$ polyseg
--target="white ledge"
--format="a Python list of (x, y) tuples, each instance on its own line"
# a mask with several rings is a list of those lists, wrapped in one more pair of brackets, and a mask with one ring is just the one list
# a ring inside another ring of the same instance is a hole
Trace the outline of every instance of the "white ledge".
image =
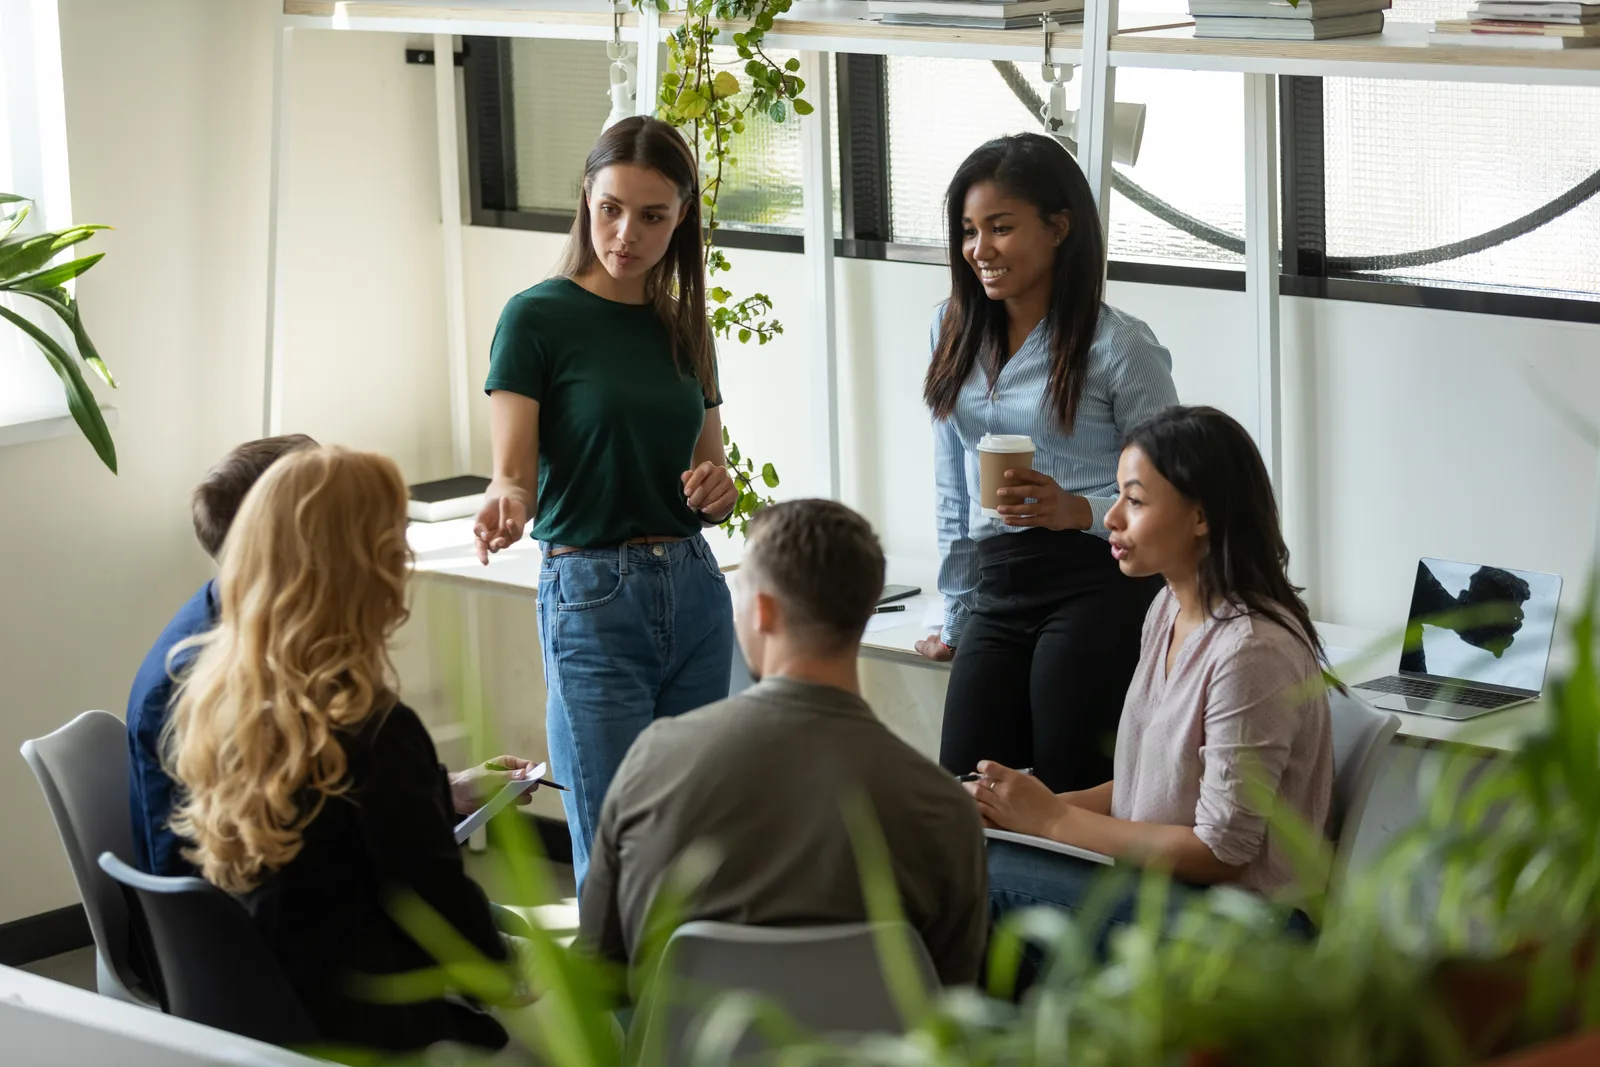
[[(16, 412), (12, 413), (0, 413), (0, 447), (30, 443), (79, 433), (76, 422), (69, 413), (42, 413)], [(109, 428), (114, 429), (118, 426), (118, 409), (110, 405), (101, 405), (101, 411)]]

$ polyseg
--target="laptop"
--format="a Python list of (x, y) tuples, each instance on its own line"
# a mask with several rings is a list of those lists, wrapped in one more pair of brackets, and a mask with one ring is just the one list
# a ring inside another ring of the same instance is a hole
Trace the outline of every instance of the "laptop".
[(1537, 700), (1541, 693), (1553, 638), (1562, 581), (1557, 575), (1426, 558), (1419, 561), (1399, 671), (1395, 674), (1354, 686), (1371, 705), (1384, 710), (1462, 720)]

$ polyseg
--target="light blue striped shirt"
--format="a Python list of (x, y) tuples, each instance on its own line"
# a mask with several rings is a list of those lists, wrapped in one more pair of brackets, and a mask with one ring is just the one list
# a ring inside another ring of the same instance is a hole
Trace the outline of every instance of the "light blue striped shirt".
[[(940, 562), (938, 585), (945, 601), (942, 641), (954, 648), (965, 626), (979, 577), (977, 542), (993, 535), (1025, 531), (981, 515), (976, 444), (985, 433), (1026, 434), (1035, 442), (1034, 468), (1052, 477), (1065, 491), (1086, 497), (1094, 519), (1088, 532), (1105, 537), (1104, 518), (1117, 498), (1116, 467), (1125, 435), (1148, 417), (1178, 402), (1171, 374), (1171, 357), (1144, 322), (1104, 304), (1089, 354), (1088, 374), (1071, 434), (1064, 433), (1054, 412), (1046, 409), (1045, 396), (1050, 367), (1047, 327), (1042, 321), (1002, 369), (990, 394), (986, 369), (977, 366), (962, 387), (950, 419), (934, 420), (937, 528)], [(942, 306), (934, 319), (933, 335), (936, 340)]]

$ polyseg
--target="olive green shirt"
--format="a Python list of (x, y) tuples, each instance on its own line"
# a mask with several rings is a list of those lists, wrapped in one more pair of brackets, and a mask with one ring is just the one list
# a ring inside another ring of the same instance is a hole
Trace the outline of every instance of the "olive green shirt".
[(855, 791), (869, 799), (885, 840), (907, 920), (921, 936), (944, 984), (971, 984), (978, 977), (988, 929), (987, 874), (983, 833), (975, 806), (953, 777), (892, 734), (860, 697), (833, 687), (776, 678), (765, 680), (728, 700), (650, 725), (632, 745), (606, 795), (580, 900), (580, 939), (607, 958), (627, 962), (638, 952), (645, 915), (663, 876), (691, 844), (705, 840), (721, 857), (681, 919), (773, 926), (837, 924), (866, 920), (866, 910), (841, 800)]
[(595, 295), (568, 278), (549, 279), (511, 298), (502, 312), (493, 341), (486, 391), (507, 390), (539, 401), (539, 465), (536, 510), (530, 536), (543, 543), (576, 547), (613, 546), (642, 535), (691, 537), (703, 526), (685, 502), (680, 475), (693, 467), (693, 454), (704, 424), (705, 411), (720, 405), (720, 395), (708, 401), (698, 381), (675, 364), (667, 328), (652, 305), (623, 304)]

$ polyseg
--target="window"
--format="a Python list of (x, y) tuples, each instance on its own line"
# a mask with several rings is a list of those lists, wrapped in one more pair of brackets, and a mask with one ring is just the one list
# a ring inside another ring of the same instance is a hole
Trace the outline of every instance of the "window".
[[(604, 42), (533, 39), (476, 39), (469, 43), (469, 104), (474, 130), (475, 208), (493, 217), (476, 221), (555, 225), (565, 228), (578, 202), (584, 162), (610, 111), (608, 61)], [(763, 114), (749, 116), (736, 166), (725, 175), (720, 207), (722, 224), (732, 230), (799, 236), (802, 228), (801, 134), (798, 122), (776, 123)], [(719, 66), (742, 66), (733, 48), (717, 48), (714, 61)], [(768, 50), (779, 64), (796, 53)]]
[[(1309, 248), (1313, 255), (1293, 273), (1600, 303), (1600, 259), (1593, 251), (1600, 238), (1600, 198), (1591, 197), (1567, 209), (1552, 203), (1582, 183), (1600, 181), (1600, 89), (1328, 78), (1300, 88), (1303, 95), (1321, 102), (1301, 109), (1299, 129), (1289, 130), (1286, 167), (1321, 169), (1322, 197), (1299, 202), (1299, 214), (1284, 213), (1290, 253)], [(1466, 16), (1469, 0), (1396, 0), (1391, 20), (1421, 22)], [(1567, 315), (1600, 321), (1593, 313), (1569, 307)], [(1510, 232), (1492, 232), (1533, 214)], [(1530, 304), (1501, 303), (1508, 310)]]
[[(1284, 77), (1280, 81), (1284, 293), (1600, 322), (1600, 196), (1581, 195), (1600, 186), (1600, 89)], [(942, 198), (948, 179), (972, 148), (998, 135), (1043, 129), (1036, 109), (1048, 92), (1036, 64), (839, 54), (835, 69), (835, 217), (842, 255), (939, 260), (946, 240)], [(1242, 74), (1118, 68), (1117, 99), (1147, 107), (1139, 162), (1115, 165), (1109, 241), (1113, 277), (1242, 289), (1245, 178)], [(609, 108), (603, 44), (479, 39), (469, 48), (469, 101), (473, 106), (475, 219), (483, 223), (566, 228), (584, 156)], [(803, 218), (799, 123), (772, 124), (756, 118), (723, 193), (724, 244), (798, 250)], [(1470, 0), (1396, 0), (1391, 19), (1424, 21), (1464, 15)], [(1077, 109), (1080, 81), (1067, 84), (1067, 108)], [(1123, 0), (1126, 12), (1145, 0)]]
[[(1147, 105), (1143, 146), (1136, 166), (1116, 165), (1119, 189), (1114, 190), (1110, 252), (1115, 259), (1242, 266), (1242, 253), (1207, 242), (1175, 227), (1170, 219), (1184, 214), (1204, 225), (1192, 229), (1225, 231), (1237, 241), (1243, 228), (1243, 96), (1240, 75), (1134, 70), (1118, 72), (1117, 99)], [(1036, 106), (1048, 95), (1048, 84), (1038, 78), (1036, 65), (892, 57), (887, 60), (891, 226), (895, 242), (942, 245), (946, 239), (942, 199), (948, 180), (965, 156), (984, 141), (1007, 134), (1043, 131)], [(1078, 108), (1079, 81), (1067, 83), (1067, 108)], [(1127, 190), (1167, 217), (1161, 218), (1128, 198)], [(1036, 98), (1025, 100), (1010, 82), (1017, 82)]]

